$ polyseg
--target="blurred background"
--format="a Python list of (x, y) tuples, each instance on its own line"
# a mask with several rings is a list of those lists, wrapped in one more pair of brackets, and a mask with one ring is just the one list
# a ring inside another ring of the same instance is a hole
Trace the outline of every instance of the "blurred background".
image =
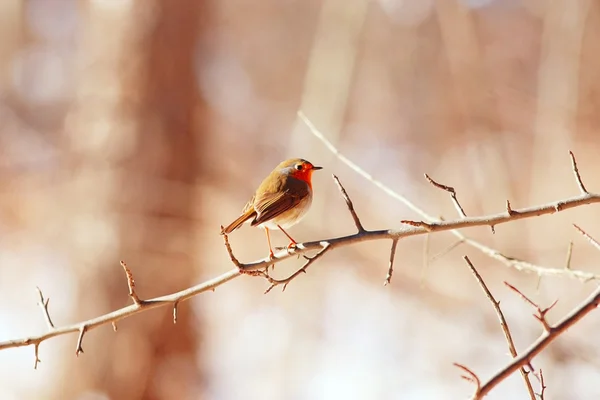
[[(87, 319), (130, 304), (120, 259), (129, 264), (142, 299), (175, 292), (232, 269), (218, 227), (235, 219), (266, 173), (287, 157), (302, 157), (326, 168), (314, 176), (315, 199), (310, 214), (289, 232), (300, 242), (354, 233), (354, 225), (329, 174), (339, 175), (367, 229), (399, 227), (399, 220), (422, 218), (343, 165), (295, 115), (301, 109), (340, 151), (378, 179), (431, 214), (453, 219), (456, 215), (448, 195), (427, 184), (422, 173), (455, 187), (468, 216), (502, 211), (508, 198), (515, 209), (577, 195), (567, 151), (574, 150), (587, 188), (600, 192), (600, 51), (600, 2), (591, 0), (19, 0), (0, 1), (0, 340), (14, 339), (46, 331), (35, 287), (51, 298), (50, 311), (56, 326)], [(77, 335), (60, 336), (41, 344), (39, 369), (35, 370), (33, 347), (0, 351), (0, 397), (5, 400), (30, 399), (464, 399), (474, 391), (451, 363), (462, 362), (486, 379), (509, 362), (508, 350), (493, 310), (461, 258), (469, 255), (503, 308), (520, 352), (542, 332), (529, 307), (502, 284), (506, 279), (544, 306), (561, 299), (548, 317), (554, 323), (585, 298), (598, 284), (517, 272), (463, 244), (445, 253), (457, 240), (448, 232), (400, 241), (396, 257), (396, 270), (391, 286), (384, 287), (390, 242), (364, 243), (330, 252), (286, 288), (262, 295), (268, 284), (260, 278), (242, 277), (180, 305), (177, 325), (173, 325), (169, 308), (149, 311), (120, 322), (116, 334), (109, 325), (88, 332), (83, 340), (84, 355), (74, 356)], [(592, 205), (549, 216), (498, 226), (494, 236), (487, 227), (464, 230), (465, 235), (504, 253), (548, 268), (564, 268), (569, 240), (574, 240), (572, 268), (600, 274), (600, 256), (570, 225), (576, 223), (599, 239), (600, 206)], [(592, 313), (532, 362), (544, 371), (547, 387), (545, 399), (599, 399), (600, 314)], [(263, 232), (246, 226), (230, 236), (235, 253), (243, 261), (252, 261), (268, 254)], [(518, 372), (494, 390), (488, 399), (529, 399)], [(284, 277), (300, 266), (301, 259), (278, 264), (273, 275)], [(287, 239), (275, 231), (271, 237), (276, 245), (287, 245)]]

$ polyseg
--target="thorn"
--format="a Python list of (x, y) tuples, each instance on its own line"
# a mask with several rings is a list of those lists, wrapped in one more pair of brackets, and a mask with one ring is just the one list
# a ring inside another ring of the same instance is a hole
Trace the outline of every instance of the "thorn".
[(393, 275), (393, 271), (395, 256), (397, 247), (398, 239), (393, 239), (392, 242), (390, 253), (388, 268), (388, 271), (384, 282), (384, 286), (386, 286), (391, 283), (392, 275)]
[[(173, 304), (173, 324), (175, 324), (177, 323), (178, 311), (178, 301), (175, 301)], [(214, 292), (214, 287), (213, 290)]]
[(76, 356), (78, 357), (79, 355), (84, 353), (82, 346), (83, 337), (86, 331), (87, 327), (85, 325), (81, 327), (79, 331), (79, 334), (76, 345)]
[(34, 366), (34, 370), (38, 370), (37, 369), (38, 364), (42, 361), (39, 358), (39, 343), (35, 343), (34, 346), (34, 351), (35, 359)]
[(129, 295), (132, 299), (134, 303), (135, 304), (139, 306), (142, 305), (142, 301), (138, 296), (135, 291), (135, 282), (131, 270), (129, 269), (124, 261), (120, 261), (120, 264), (124, 270), (126, 275), (128, 287), (129, 289)]

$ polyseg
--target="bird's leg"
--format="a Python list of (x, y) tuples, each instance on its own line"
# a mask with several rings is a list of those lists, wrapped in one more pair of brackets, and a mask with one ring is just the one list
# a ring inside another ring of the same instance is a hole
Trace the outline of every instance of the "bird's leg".
[(269, 229), (265, 227), (265, 230), (268, 243), (269, 249), (269, 258), (272, 259), (274, 258), (274, 254), (272, 248), (270, 238)]
[(298, 244), (283, 228), (279, 225), (276, 226), (289, 238), (291, 242), (290, 243), (287, 247), (288, 251), (294, 248)]

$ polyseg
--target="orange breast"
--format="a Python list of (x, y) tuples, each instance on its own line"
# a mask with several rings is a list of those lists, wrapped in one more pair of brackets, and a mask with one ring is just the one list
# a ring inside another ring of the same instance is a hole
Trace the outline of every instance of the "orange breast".
[(315, 172), (311, 169), (304, 169), (299, 171), (295, 170), (293, 171), (291, 175), (295, 178), (306, 182), (312, 190), (312, 181), (311, 183), (312, 177), (312, 173)]

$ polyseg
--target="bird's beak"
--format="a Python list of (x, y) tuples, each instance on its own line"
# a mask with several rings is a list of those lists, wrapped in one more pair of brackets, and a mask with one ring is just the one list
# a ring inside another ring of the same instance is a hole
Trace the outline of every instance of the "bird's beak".
[(319, 166), (318, 166), (314, 166), (313, 165), (312, 170), (320, 170), (324, 168)]

